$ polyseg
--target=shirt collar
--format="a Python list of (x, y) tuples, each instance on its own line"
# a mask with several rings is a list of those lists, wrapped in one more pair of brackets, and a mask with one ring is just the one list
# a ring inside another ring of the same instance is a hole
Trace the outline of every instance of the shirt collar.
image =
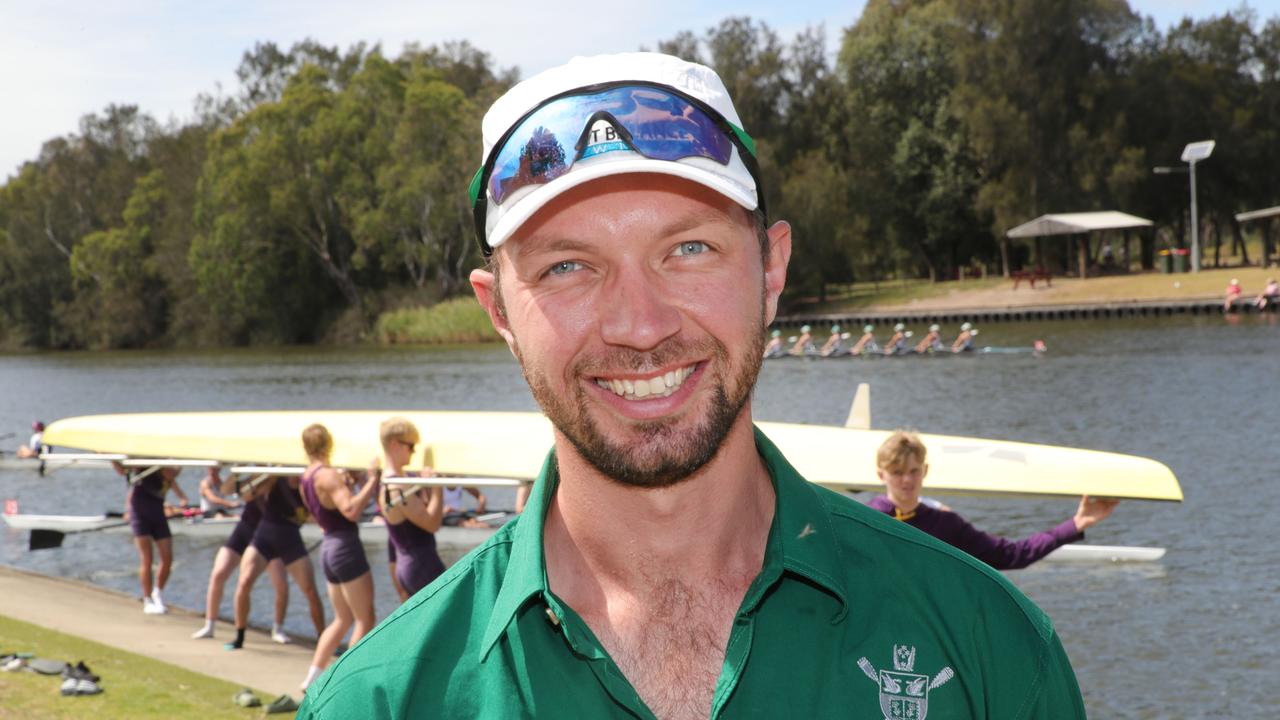
[[(847, 591), (843, 579), (843, 562), (828, 508), (818, 493), (825, 492), (806, 481), (759, 428), (754, 428), (755, 443), (773, 482), (776, 496), (774, 518), (769, 532), (760, 582), (754, 583), (744, 599), (744, 610), (751, 610), (761, 602), (767, 591), (784, 571), (800, 575), (835, 596), (841, 603), (841, 612), (832, 620), (837, 623), (848, 611)], [(553, 449), (548, 454), (524, 511), (514, 528), (508, 565), (480, 646), (480, 661), (484, 660), (493, 646), (510, 625), (517, 612), (534, 596), (550, 597), (547, 581), (543, 537), (546, 514), (558, 484), (558, 467)]]

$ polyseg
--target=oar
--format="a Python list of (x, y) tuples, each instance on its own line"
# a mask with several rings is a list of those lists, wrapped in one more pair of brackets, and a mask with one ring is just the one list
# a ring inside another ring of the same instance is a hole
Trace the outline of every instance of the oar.
[(29, 546), (29, 551), (58, 548), (62, 546), (66, 535), (73, 534), (90, 533), (129, 525), (130, 521), (126, 520), (121, 521), (81, 530), (62, 531), (43, 528), (34, 528), (30, 529)]

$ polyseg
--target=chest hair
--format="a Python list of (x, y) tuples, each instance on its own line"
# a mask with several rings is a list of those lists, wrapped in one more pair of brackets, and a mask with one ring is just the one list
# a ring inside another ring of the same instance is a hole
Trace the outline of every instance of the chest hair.
[(730, 581), (668, 579), (654, 582), (645, 596), (614, 604), (606, 611), (584, 618), (649, 708), (662, 720), (680, 720), (709, 717), (715, 688), (723, 665), (725, 650), (736, 613), (751, 579)]

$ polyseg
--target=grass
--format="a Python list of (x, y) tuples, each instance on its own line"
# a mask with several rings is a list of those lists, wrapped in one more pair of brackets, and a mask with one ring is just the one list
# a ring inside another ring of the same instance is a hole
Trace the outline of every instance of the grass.
[(494, 330), (487, 314), (474, 298), (456, 298), (437, 303), (428, 307), (407, 308), (383, 313), (378, 319), (374, 330), (379, 342), (393, 344), (431, 344), (492, 342), (500, 339)]
[(1052, 286), (1046, 287), (1040, 282), (1033, 291), (1024, 281), (1016, 291), (1012, 281), (997, 277), (931, 284), (927, 281), (894, 281), (881, 283), (878, 293), (868, 283), (844, 289), (826, 304), (791, 308), (793, 312), (808, 314), (837, 314), (850, 311), (879, 311), (999, 308), (1032, 305), (1111, 303), (1117, 302), (1222, 298), (1229, 279), (1239, 278), (1245, 297), (1251, 299), (1261, 290), (1268, 278), (1280, 276), (1275, 268), (1239, 267), (1178, 274), (1139, 273), (1082, 279), (1067, 277), (1053, 277)]
[[(82, 660), (102, 678), (103, 694), (65, 697), (60, 694), (61, 677), (25, 672), (0, 672), (0, 719), (15, 720), (92, 718), (98, 720), (193, 718), (204, 720), (259, 718), (263, 710), (241, 708), (232, 704), (231, 697), (242, 688), (233, 684), (135, 654), (5, 617), (0, 615), (0, 653), (29, 652), (38, 657), (75, 662)], [(274, 697), (262, 692), (256, 692), (265, 704)]]

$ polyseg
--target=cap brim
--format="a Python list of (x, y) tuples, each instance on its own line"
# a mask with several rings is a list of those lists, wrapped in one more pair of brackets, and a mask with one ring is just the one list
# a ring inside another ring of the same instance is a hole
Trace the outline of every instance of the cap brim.
[(487, 241), (490, 247), (497, 248), (544, 206), (561, 194), (584, 183), (609, 176), (627, 173), (651, 173), (679, 177), (705, 186), (723, 195), (749, 211), (753, 211), (758, 207), (755, 188), (747, 188), (723, 176), (687, 163), (636, 157), (576, 168), (552, 182), (539, 187), (528, 195), (518, 200), (511, 209), (503, 213), (491, 230)]

